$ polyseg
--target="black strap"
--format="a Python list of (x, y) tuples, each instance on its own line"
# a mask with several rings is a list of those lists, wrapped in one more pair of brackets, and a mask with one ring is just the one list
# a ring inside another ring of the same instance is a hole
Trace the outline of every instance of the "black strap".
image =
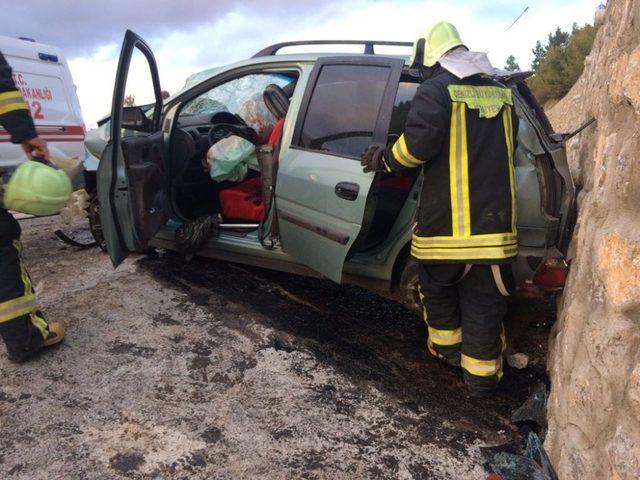
[(416, 50), (414, 60), (410, 68), (413, 69), (420, 69), (424, 64), (424, 57), (425, 45), (426, 41), (423, 37), (417, 40), (416, 46)]
[[(274, 147), (271, 145), (261, 145), (257, 150), (258, 159), (261, 173), (262, 198), (265, 208), (265, 215), (259, 226), (259, 238), (263, 246), (272, 249), (275, 245), (275, 229), (277, 225), (277, 220), (270, 215), (275, 206), (275, 184), (278, 166), (277, 158), (274, 154)], [(269, 229), (265, 231), (264, 224), (271, 216), (272, 222)], [(264, 241), (269, 237), (270, 245)]]

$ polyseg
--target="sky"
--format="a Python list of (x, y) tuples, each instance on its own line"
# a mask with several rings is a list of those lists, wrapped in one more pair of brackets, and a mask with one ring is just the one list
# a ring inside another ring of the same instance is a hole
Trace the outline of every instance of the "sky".
[[(568, 31), (574, 22), (580, 25), (593, 22), (594, 13), (601, 0), (446, 0), (401, 1), (369, 0), (263, 1), (245, 0), (241, 2), (212, 0), (29, 0), (2, 0), (3, 15), (0, 19), (1, 35), (33, 38), (38, 41), (62, 48), (68, 60), (77, 90), (87, 127), (94, 126), (96, 121), (110, 111), (114, 79), (121, 42), (126, 29), (131, 29), (144, 38), (153, 50), (158, 66), (162, 88), (172, 93), (179, 90), (188, 76), (199, 71), (248, 58), (263, 47), (280, 41), (314, 39), (364, 39), (413, 41), (431, 24), (441, 19), (455, 23), (469, 49), (487, 52), (495, 67), (503, 67), (507, 57), (513, 53), (523, 70), (531, 63), (531, 50), (537, 40), (543, 41), (558, 26)], [(510, 31), (506, 29), (528, 5), (529, 9)]]

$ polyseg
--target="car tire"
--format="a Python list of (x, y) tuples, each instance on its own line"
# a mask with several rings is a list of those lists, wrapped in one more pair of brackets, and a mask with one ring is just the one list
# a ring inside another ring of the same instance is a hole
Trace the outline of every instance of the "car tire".
[(396, 295), (398, 302), (408, 309), (419, 313), (422, 311), (422, 307), (418, 291), (419, 281), (419, 274), (420, 264), (410, 257), (406, 261), (400, 277)]

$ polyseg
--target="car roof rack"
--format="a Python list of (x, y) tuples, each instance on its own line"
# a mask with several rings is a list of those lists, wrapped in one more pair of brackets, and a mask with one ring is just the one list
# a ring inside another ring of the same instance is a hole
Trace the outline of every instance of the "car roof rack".
[(364, 45), (364, 54), (375, 54), (374, 45), (385, 46), (391, 46), (412, 47), (413, 43), (409, 42), (387, 41), (357, 40), (309, 40), (307, 41), (296, 41), (276, 43), (261, 50), (255, 54), (252, 58), (268, 56), (274, 56), (282, 48), (294, 46), (319, 45)]

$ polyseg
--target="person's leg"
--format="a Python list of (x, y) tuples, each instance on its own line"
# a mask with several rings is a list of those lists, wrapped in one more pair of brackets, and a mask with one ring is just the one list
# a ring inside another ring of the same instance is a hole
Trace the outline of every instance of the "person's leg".
[(463, 333), (461, 363), (464, 373), (464, 378), (470, 394), (474, 396), (490, 395), (496, 388), (503, 374), (502, 368), (503, 364), (502, 355), (506, 345), (502, 322), (507, 310), (507, 302), (505, 297), (500, 293), (489, 265), (474, 265), (466, 277), (459, 283), (459, 290)]
[(47, 323), (37, 308), (36, 300), (29, 277), (21, 257), (20, 227), (17, 221), (5, 209), (0, 209), (0, 333), (5, 343), (10, 357), (17, 361), (23, 361), (33, 356), (42, 346), (50, 334)]
[(460, 322), (460, 310), (456, 286), (447, 286), (457, 281), (464, 270), (464, 265), (448, 265), (422, 264), (420, 271), (420, 296), (423, 306), (423, 314), (428, 330), (428, 338), (427, 342), (430, 353), (453, 366), (460, 366), (460, 350), (462, 339), (462, 334)]

